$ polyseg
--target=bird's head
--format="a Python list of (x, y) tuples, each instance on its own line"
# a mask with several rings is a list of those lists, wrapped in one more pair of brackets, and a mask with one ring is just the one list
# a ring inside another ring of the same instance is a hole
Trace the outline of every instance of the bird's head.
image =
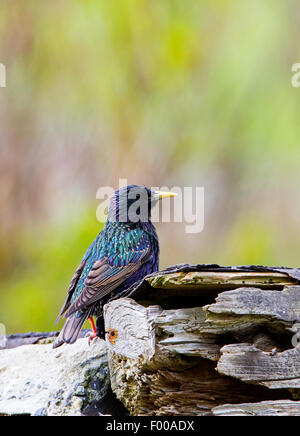
[(174, 193), (162, 191), (155, 191), (143, 186), (133, 185), (123, 187), (115, 192), (111, 198), (108, 214), (108, 221), (117, 221), (130, 223), (147, 222), (151, 220), (151, 209), (161, 199), (178, 195)]

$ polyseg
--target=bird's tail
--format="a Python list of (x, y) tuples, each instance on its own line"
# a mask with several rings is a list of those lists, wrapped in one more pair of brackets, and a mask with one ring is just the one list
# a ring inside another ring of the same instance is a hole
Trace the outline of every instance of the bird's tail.
[(56, 348), (60, 346), (64, 343), (68, 343), (71, 344), (75, 342), (86, 319), (90, 316), (91, 310), (80, 311), (77, 311), (68, 317), (59, 335), (53, 345), (53, 348)]

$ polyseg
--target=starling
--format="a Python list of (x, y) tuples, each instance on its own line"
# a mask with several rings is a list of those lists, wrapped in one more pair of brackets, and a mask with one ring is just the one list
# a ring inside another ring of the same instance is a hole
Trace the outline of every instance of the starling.
[[(74, 343), (76, 340), (85, 321), (89, 318), (93, 331), (90, 335), (90, 340), (96, 337), (105, 337), (102, 307), (112, 295), (116, 298), (120, 293), (150, 273), (158, 271), (159, 259), (159, 244), (155, 228), (151, 221), (151, 208), (162, 198), (175, 196), (175, 193), (154, 191), (147, 188), (135, 185), (131, 185), (120, 189), (114, 193), (110, 201), (107, 220), (103, 229), (90, 246), (85, 254), (70, 283), (66, 299), (56, 321), (64, 314), (66, 321), (63, 328), (53, 346), (55, 348), (65, 343)], [(93, 316), (97, 318), (96, 327), (93, 320)]]

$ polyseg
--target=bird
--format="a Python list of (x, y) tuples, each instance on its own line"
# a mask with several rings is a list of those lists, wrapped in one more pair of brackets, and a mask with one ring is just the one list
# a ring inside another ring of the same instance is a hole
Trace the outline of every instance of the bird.
[[(97, 337), (105, 339), (105, 333), (103, 315), (103, 306), (112, 295), (116, 299), (119, 294), (150, 273), (158, 271), (159, 267), (159, 243), (157, 234), (151, 219), (151, 211), (154, 205), (161, 199), (176, 196), (174, 192), (159, 191), (142, 186), (130, 185), (115, 191), (110, 200), (106, 222), (102, 230), (88, 248), (70, 283), (65, 301), (58, 315), (56, 322), (63, 316), (66, 320), (62, 329), (52, 347), (56, 348), (64, 343), (73, 344), (77, 338), (85, 321), (89, 319), (93, 330), (89, 334), (89, 343)], [(94, 321), (94, 316), (96, 316), (96, 327)]]

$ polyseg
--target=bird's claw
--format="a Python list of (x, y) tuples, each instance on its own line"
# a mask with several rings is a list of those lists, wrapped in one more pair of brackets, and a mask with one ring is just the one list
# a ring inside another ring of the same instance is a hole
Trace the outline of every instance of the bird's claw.
[(97, 338), (97, 334), (93, 332), (88, 332), (86, 336), (87, 338), (88, 336), (88, 345), (90, 346), (94, 339)]

